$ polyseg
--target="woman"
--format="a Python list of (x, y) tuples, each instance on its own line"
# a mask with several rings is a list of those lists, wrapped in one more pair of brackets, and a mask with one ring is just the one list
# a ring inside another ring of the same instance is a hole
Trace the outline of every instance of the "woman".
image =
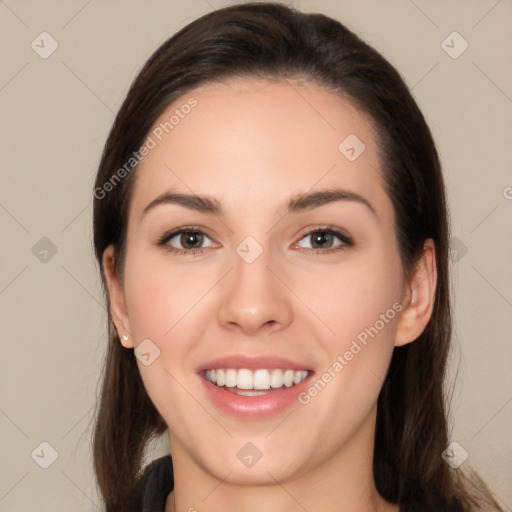
[[(94, 244), (109, 305), (110, 337), (94, 440), (94, 466), (107, 511), (267, 510), (438, 511), (501, 510), (477, 474), (463, 479), (461, 469), (452, 470), (441, 455), (449, 445), (443, 385), (451, 328), (448, 280), (448, 226), (444, 187), (437, 153), (427, 124), (399, 74), (381, 55), (336, 21), (320, 14), (304, 14), (278, 3), (241, 4), (212, 12), (183, 28), (152, 55), (134, 82), (118, 114), (105, 147), (94, 189)], [(171, 454), (142, 469), (147, 442), (168, 430)]]

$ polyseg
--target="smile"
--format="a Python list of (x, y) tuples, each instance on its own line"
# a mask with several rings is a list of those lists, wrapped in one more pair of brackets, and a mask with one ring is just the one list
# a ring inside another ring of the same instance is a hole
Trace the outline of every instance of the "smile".
[(259, 369), (253, 370), (245, 368), (235, 369), (230, 368), (228, 369), (209, 369), (204, 372), (204, 378), (219, 387), (227, 388), (230, 391), (237, 394), (247, 396), (257, 396), (267, 394), (267, 392), (277, 390), (284, 387), (289, 388), (301, 383), (306, 379), (309, 374), (308, 370), (276, 369)]

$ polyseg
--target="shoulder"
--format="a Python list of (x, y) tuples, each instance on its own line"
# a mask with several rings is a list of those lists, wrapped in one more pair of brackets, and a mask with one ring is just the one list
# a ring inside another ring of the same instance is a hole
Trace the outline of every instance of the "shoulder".
[(172, 459), (170, 455), (166, 455), (155, 460), (146, 466), (139, 480), (130, 497), (128, 505), (130, 512), (164, 512), (167, 496), (174, 488)]

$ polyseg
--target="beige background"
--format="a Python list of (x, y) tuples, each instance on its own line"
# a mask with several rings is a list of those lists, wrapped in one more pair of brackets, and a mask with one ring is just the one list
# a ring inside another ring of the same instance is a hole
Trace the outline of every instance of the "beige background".
[[(0, 161), (0, 250), (1, 384), (0, 417), (2, 456), (0, 487), (0, 510), (12, 512), (32, 510), (59, 512), (99, 510), (90, 457), (90, 423), (106, 336), (106, 314), (92, 252), (91, 229), (93, 180), (107, 132), (135, 74), (157, 46), (189, 21), (229, 2), (217, 0), (113, 1), (100, 0), (34, 1), (0, 0), (0, 102), (2, 125)], [(453, 397), (453, 439), (470, 454), (465, 464), (479, 468), (507, 512), (512, 508), (512, 384), (510, 369), (512, 358), (512, 171), (512, 59), (512, 4), (510, 0), (409, 1), (297, 0), (293, 4), (307, 11), (319, 11), (337, 18), (381, 51), (402, 73), (429, 121), (442, 156), (458, 252), (453, 254), (456, 347), (461, 359)], [(455, 30), (470, 44), (466, 51), (455, 60), (444, 51), (440, 43)], [(56, 51), (44, 60), (30, 45), (45, 30), (59, 43)], [(44, 257), (45, 236), (58, 250)], [(156, 457), (166, 449), (166, 438), (152, 451)], [(58, 457), (46, 470), (38, 465), (51, 462), (52, 449)]]

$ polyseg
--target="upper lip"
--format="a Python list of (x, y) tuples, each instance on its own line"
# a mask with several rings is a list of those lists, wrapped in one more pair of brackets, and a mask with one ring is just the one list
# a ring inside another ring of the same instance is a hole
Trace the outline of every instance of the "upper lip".
[(303, 370), (311, 370), (308, 366), (285, 358), (268, 355), (266, 356), (249, 356), (239, 354), (223, 357), (208, 361), (197, 368), (197, 372), (205, 371), (211, 369), (239, 369), (244, 368), (253, 370), (260, 369), (282, 369)]

